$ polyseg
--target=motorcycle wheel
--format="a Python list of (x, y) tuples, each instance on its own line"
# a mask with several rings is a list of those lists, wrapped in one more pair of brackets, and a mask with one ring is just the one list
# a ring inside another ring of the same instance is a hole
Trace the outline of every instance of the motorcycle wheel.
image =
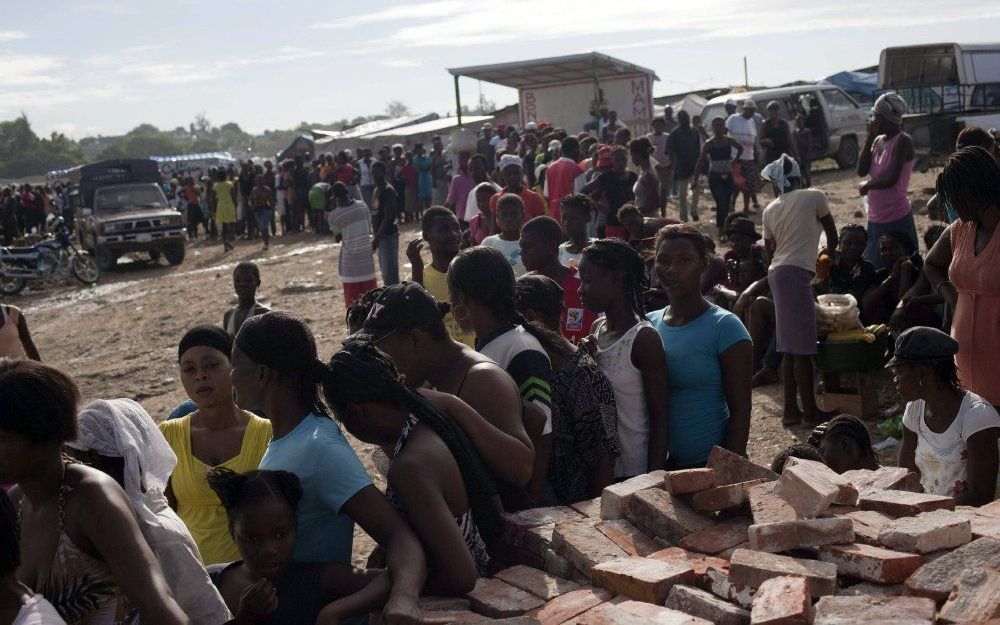
[(9, 277), (0, 275), (0, 294), (9, 296), (18, 294), (25, 288), (27, 283), (24, 278), (14, 277)]
[(72, 257), (70, 267), (75, 278), (83, 284), (92, 285), (98, 282), (100, 275), (100, 269), (93, 257), (85, 252), (80, 252)]

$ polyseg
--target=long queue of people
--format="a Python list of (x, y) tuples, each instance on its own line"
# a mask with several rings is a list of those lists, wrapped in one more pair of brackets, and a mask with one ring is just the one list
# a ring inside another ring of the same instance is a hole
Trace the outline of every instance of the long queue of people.
[[(497, 157), (478, 151), (461, 164), (442, 205), (431, 204), (414, 213), (421, 235), (406, 244), (411, 280), (398, 284), (398, 267), (382, 261), (398, 255), (397, 194), (380, 160), (373, 163), (369, 202), (339, 179), (322, 191), (325, 223), (342, 241), (340, 260), (349, 335), (342, 345), (318, 345), (307, 323), (290, 311), (269, 311), (255, 299), (261, 278), (255, 265), (241, 262), (232, 276), (239, 303), (223, 315), (223, 326), (194, 326), (178, 340), (177, 363), (187, 400), (160, 425), (130, 400), (96, 401), (78, 413), (79, 391), (70, 375), (39, 361), (2, 358), (0, 371), (0, 482), (15, 484), (1, 499), (0, 614), (37, 614), (36, 623), (120, 623), (135, 617), (154, 623), (335, 623), (379, 610), (387, 623), (417, 622), (421, 594), (462, 595), (506, 561), (498, 542), (502, 512), (573, 503), (598, 496), (607, 485), (651, 470), (703, 467), (714, 445), (745, 456), (751, 428), (751, 386), (768, 364), (783, 372), (785, 425), (817, 425), (809, 441), (775, 457), (776, 472), (790, 455), (819, 459), (838, 471), (879, 466), (865, 423), (822, 411), (815, 396), (816, 290), (857, 292), (866, 264), (892, 262), (878, 298), (860, 290), (860, 301), (883, 299), (910, 269), (889, 246), (909, 233), (857, 224), (837, 228), (823, 191), (804, 187), (802, 166), (785, 152), (757, 172), (775, 196), (762, 213), (763, 235), (746, 215), (727, 216), (734, 196), (719, 194), (721, 226), (731, 248), (721, 255), (698, 227), (662, 216), (672, 181), (652, 163), (653, 142), (645, 136), (615, 147), (598, 144), (591, 180), (577, 160), (580, 138), (566, 136), (539, 175), (545, 197), (532, 189), (516, 141)], [(937, 183), (940, 201), (958, 215), (930, 250), (919, 274), (951, 312), (951, 334), (920, 324), (898, 333), (889, 366), (905, 406), (899, 464), (919, 473), (925, 492), (954, 496), (958, 504), (980, 505), (995, 498), (1000, 428), (996, 377), (989, 373), (1000, 343), (996, 288), (990, 272), (1000, 244), (992, 236), (1000, 219), (1000, 166), (987, 148), (962, 147), (948, 160)], [(880, 224), (879, 202), (894, 202), (907, 161), (906, 141), (888, 136), (900, 104), (891, 98), (875, 104), (876, 128), (889, 130), (868, 142), (875, 171), (864, 171), (873, 224)], [(377, 489), (343, 431), (384, 451), (385, 493)], [(351, 566), (356, 523), (379, 545), (364, 569)], [(865, 251), (878, 234), (880, 259)], [(729, 159), (740, 159), (738, 147), (728, 143)], [(378, 287), (375, 256), (384, 282)]]

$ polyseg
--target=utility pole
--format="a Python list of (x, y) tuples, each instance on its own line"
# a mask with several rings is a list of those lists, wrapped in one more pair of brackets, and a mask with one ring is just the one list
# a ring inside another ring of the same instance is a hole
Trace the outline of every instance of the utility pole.
[(745, 86), (748, 90), (749, 88), (748, 74), (747, 57), (745, 56), (743, 57), (744, 71)]

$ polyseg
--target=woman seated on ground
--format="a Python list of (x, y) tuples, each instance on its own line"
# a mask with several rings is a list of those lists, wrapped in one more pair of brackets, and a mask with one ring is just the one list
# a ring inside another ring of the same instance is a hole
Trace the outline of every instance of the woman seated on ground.
[(461, 596), (472, 590), (478, 577), (488, 576), (490, 557), (488, 547), (493, 546), (502, 528), (501, 509), (494, 481), (483, 465), (475, 448), (452, 415), (473, 412), (469, 406), (454, 396), (427, 389), (414, 390), (405, 385), (386, 354), (367, 341), (349, 341), (342, 351), (332, 357), (323, 385), (325, 399), (349, 432), (364, 442), (382, 447), (392, 457), (392, 465), (388, 472), (386, 496), (414, 530), (427, 555), (428, 575), (424, 591), (429, 594)]
[(134, 609), (143, 622), (180, 625), (189, 623), (166, 583), (161, 568), (138, 527), (130, 502), (120, 486), (107, 474), (63, 457), (62, 445), (77, 438), (77, 406), (80, 394), (74, 381), (64, 372), (31, 360), (0, 359), (0, 444), (3, 449), (0, 465), (0, 483), (17, 483), (10, 493), (20, 513), (22, 556), (17, 572), (17, 580), (45, 597), (68, 624), (111, 625), (124, 621)]
[(701, 295), (701, 279), (709, 263), (703, 236), (695, 227), (682, 224), (664, 227), (657, 236), (655, 266), (659, 279), (670, 300), (669, 305), (646, 316), (660, 335), (666, 355), (669, 378), (669, 466), (679, 469), (704, 465), (713, 446), (719, 445), (745, 456), (750, 424), (752, 362), (753, 350), (749, 334), (737, 316), (710, 303)]
[(209, 578), (194, 540), (184, 523), (169, 506), (164, 491), (177, 460), (153, 419), (139, 404), (129, 399), (114, 399), (93, 401), (78, 415), (78, 438), (67, 443), (70, 453), (79, 460), (113, 477), (123, 488), (130, 501), (141, 531), (157, 559), (178, 603), (193, 625), (218, 625), (232, 617)]
[(390, 620), (410, 617), (418, 612), (417, 602), (425, 571), (425, 559), (419, 543), (404, 520), (375, 487), (358, 458), (319, 396), (318, 385), (328, 375), (326, 365), (318, 360), (315, 340), (304, 320), (290, 313), (275, 311), (247, 319), (233, 345), (232, 385), (238, 404), (262, 411), (272, 424), (273, 436), (260, 463), (261, 470), (286, 470), (298, 476), (304, 490), (297, 521), (297, 534), (293, 560), (300, 562), (350, 563), (355, 520), (384, 550), (393, 588), (382, 614)]
[(995, 408), (980, 396), (963, 389), (959, 383), (954, 357), (960, 347), (956, 340), (936, 328), (916, 327), (902, 332), (896, 340), (894, 356), (887, 365), (893, 372), (898, 393), (907, 403), (903, 418), (903, 439), (899, 454), (898, 465), (919, 473), (924, 492), (955, 497), (956, 504), (980, 506), (993, 500), (998, 476), (998, 438), (1000, 434), (1000, 416)]
[(210, 471), (207, 480), (225, 508), (231, 533), (238, 547), (241, 559), (227, 565), (212, 576), (229, 608), (236, 617), (229, 625), (306, 625), (335, 623), (347, 617), (365, 615), (384, 604), (392, 583), (385, 572), (377, 570), (362, 571), (345, 564), (295, 562), (292, 558), (295, 544), (298, 506), (303, 494), (298, 478), (287, 471), (253, 471), (240, 475), (223, 467)]
[[(546, 352), (552, 364), (552, 427), (553, 433), (551, 457), (547, 472), (547, 490), (551, 489), (555, 501), (542, 503), (564, 505), (600, 496), (603, 488), (613, 482), (615, 458), (619, 455), (617, 416), (614, 392), (611, 384), (585, 348), (579, 349), (563, 337), (560, 343), (547, 348)], [(537, 322), (556, 333), (560, 331), (564, 295), (562, 287), (552, 279), (541, 275), (526, 275), (518, 279), (516, 285), (516, 305), (518, 313), (528, 320)]]
[(210, 468), (225, 467), (241, 473), (257, 468), (271, 437), (272, 430), (270, 422), (240, 408), (233, 399), (233, 387), (230, 379), (232, 339), (226, 331), (216, 326), (203, 325), (190, 329), (179, 342), (178, 355), (181, 381), (188, 396), (197, 405), (197, 410), (187, 416), (163, 422), (159, 427), (176, 458), (176, 466), (172, 471), (166, 493), (168, 500), (190, 531), (205, 565), (234, 561), (237, 557), (236, 547), (229, 533), (225, 513), (217, 497), (209, 487), (205, 475)]
[[(511, 375), (519, 390), (524, 410), (525, 428), (531, 439), (535, 454), (531, 480), (527, 492), (528, 498), (536, 502), (540, 499), (548, 466), (552, 427), (551, 422), (551, 395), (550, 382), (552, 370), (546, 349), (561, 345), (561, 336), (525, 319), (518, 314), (515, 307), (515, 282), (513, 270), (503, 253), (493, 248), (480, 247), (463, 250), (452, 262), (447, 273), (452, 310), (463, 330), (475, 332), (477, 351), (495, 361)], [(516, 510), (532, 506), (531, 501), (517, 501), (517, 495), (504, 493), (503, 499), (506, 510)]]
[(15, 574), (21, 559), (18, 511), (5, 490), (0, 487), (0, 623), (15, 625), (67, 625), (49, 602), (26, 585), (18, 581)]
[(798, 458), (823, 462), (823, 457), (820, 451), (814, 445), (810, 444), (796, 443), (780, 451), (773, 459), (770, 468), (774, 473), (781, 474), (789, 458)]
[(807, 441), (818, 448), (822, 455), (822, 461), (835, 471), (841, 473), (851, 470), (863, 469), (874, 470), (881, 466), (874, 452), (870, 434), (864, 423), (854, 415), (839, 415), (815, 428)]
[[(863, 225), (854, 223), (843, 226), (840, 231), (838, 250), (832, 254), (827, 278), (814, 283), (814, 288), (818, 294), (850, 294), (855, 298), (860, 308), (870, 290), (877, 284), (875, 266), (863, 256), (868, 242), (867, 231)], [(823, 250), (819, 256), (830, 255), (829, 251)]]
[[(898, 332), (920, 325), (945, 329), (947, 316), (944, 304), (944, 299), (932, 289), (925, 273), (921, 271), (916, 282), (901, 298), (890, 319), (890, 325)], [(927, 250), (931, 250), (946, 228), (940, 224), (931, 225), (925, 232), (923, 239)]]
[[(522, 421), (522, 402), (517, 386), (509, 374), (494, 361), (452, 338), (442, 320), (451, 307), (447, 302), (438, 302), (418, 283), (405, 283), (379, 289), (376, 296), (362, 298), (348, 313), (351, 332), (373, 342), (388, 354), (408, 386), (415, 389), (427, 386), (458, 397), (472, 407), (474, 412), (454, 414), (456, 421), (476, 447), (486, 467), (500, 483), (501, 492), (522, 490), (531, 479), (534, 449)], [(377, 304), (378, 313), (369, 314)]]
[(859, 302), (863, 316), (867, 322), (873, 324), (888, 323), (893, 312), (903, 297), (917, 281), (921, 273), (923, 262), (907, 235), (900, 231), (889, 231), (880, 237), (879, 248), (885, 267), (876, 271), (875, 286), (865, 295), (863, 302)]

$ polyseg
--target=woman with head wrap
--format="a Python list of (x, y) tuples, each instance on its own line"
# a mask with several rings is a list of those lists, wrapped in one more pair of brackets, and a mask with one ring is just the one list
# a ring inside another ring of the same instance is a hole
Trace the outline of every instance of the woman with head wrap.
[(188, 529), (168, 504), (164, 491), (176, 462), (176, 457), (150, 415), (137, 402), (127, 399), (93, 401), (78, 415), (78, 437), (66, 444), (78, 459), (110, 475), (123, 487), (135, 513), (141, 531), (157, 559), (178, 603), (193, 625), (217, 625), (231, 618), (229, 612), (203, 566), (198, 549)]
[(858, 174), (865, 179), (859, 184), (859, 193), (868, 198), (868, 244), (865, 257), (879, 268), (885, 267), (878, 245), (881, 235), (892, 230), (902, 231), (911, 239), (914, 248), (918, 248), (918, 240), (911, 206), (907, 196), (907, 190), (915, 159), (915, 153), (912, 138), (902, 130), (903, 115), (908, 111), (905, 101), (895, 92), (887, 92), (877, 99), (872, 109), (873, 119), (869, 124), (867, 138), (859, 157)]
[(195, 412), (178, 419), (169, 420), (159, 425), (163, 435), (176, 456), (176, 464), (166, 490), (168, 500), (194, 536), (205, 565), (233, 561), (240, 557), (228, 530), (227, 517), (218, 498), (208, 485), (205, 472), (216, 467), (226, 467), (240, 474), (257, 468), (271, 437), (271, 422), (240, 408), (234, 401), (232, 384), (230, 380), (232, 339), (222, 327), (203, 325), (190, 329), (179, 342), (178, 355), (181, 381), (188, 396), (199, 407)]

